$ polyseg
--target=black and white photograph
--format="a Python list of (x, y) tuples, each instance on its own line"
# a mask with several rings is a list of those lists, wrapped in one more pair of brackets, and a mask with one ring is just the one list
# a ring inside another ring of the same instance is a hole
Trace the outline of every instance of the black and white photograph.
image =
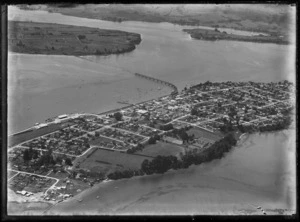
[(85, 4), (73, 3), (15, 4), (6, 6), (7, 25), (7, 119), (6, 145), (2, 147), (6, 156), (5, 171), (7, 216), (135, 216), (139, 215), (160, 216), (196, 215), (225, 216), (259, 216), (264, 217), (280, 215), (292, 216), (296, 214), (296, 45), (296, 4), (278, 3), (185, 4), (120, 4)]

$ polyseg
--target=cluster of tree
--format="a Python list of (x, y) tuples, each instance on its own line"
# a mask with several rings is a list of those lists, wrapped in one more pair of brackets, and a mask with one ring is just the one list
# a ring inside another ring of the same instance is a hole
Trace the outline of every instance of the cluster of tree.
[(291, 117), (289, 116), (285, 118), (281, 121), (279, 121), (273, 124), (263, 125), (265, 126), (260, 126), (258, 130), (261, 132), (274, 131), (286, 129), (288, 129), (288, 128), (290, 125), (292, 121)]
[(148, 141), (148, 144), (155, 144), (157, 140), (160, 140), (160, 136), (157, 134), (155, 135), (150, 137)]
[(187, 168), (191, 165), (194, 164), (198, 165), (199, 164), (210, 161), (217, 158), (221, 158), (224, 154), (224, 153), (229, 151), (232, 146), (236, 145), (236, 140), (233, 134), (228, 134), (227, 136), (213, 144), (212, 146), (202, 153), (195, 149), (191, 151), (186, 152), (186, 154), (182, 155), (180, 160), (173, 156), (159, 156), (155, 157), (152, 161), (144, 160), (142, 164), (141, 169), (147, 175), (155, 173), (164, 173), (170, 169), (174, 169)]
[(16, 45), (20, 47), (24, 47), (25, 45), (26, 44), (22, 44), (24, 43), (20, 40), (19, 41)]
[(160, 126), (160, 130), (167, 131), (174, 129), (173, 128), (173, 126), (170, 122), (169, 124), (163, 125)]
[(113, 117), (114, 115), (114, 117), (117, 121), (121, 121), (123, 116), (122, 114), (123, 113), (118, 112), (114, 113)]
[(190, 135), (190, 137), (187, 133), (187, 129), (188, 131), (189, 127), (184, 127), (186, 128), (177, 129), (173, 129), (172, 133), (174, 134), (172, 135), (178, 136), (182, 139), (183, 143), (191, 141), (194, 139), (194, 135)]
[(48, 151), (42, 153), (42, 154), (38, 160), (36, 164), (38, 166), (47, 166), (53, 164), (51, 165), (55, 165), (56, 163), (52, 154), (52, 149), (51, 149), (47, 150)]
[(176, 169), (180, 168), (180, 162), (177, 158), (176, 156), (161, 156), (159, 155), (150, 161), (147, 159), (146, 159), (142, 162), (141, 169), (145, 174), (150, 175), (156, 173), (160, 174), (164, 173), (170, 169)]
[(39, 157), (39, 153), (38, 150), (34, 150), (31, 146), (29, 149), (24, 150), (23, 154), (23, 158), (24, 162), (27, 162), (33, 159), (37, 159)]
[(25, 149), (23, 153), (23, 158), (24, 162), (28, 164), (29, 161), (33, 159), (36, 160), (38, 160), (33, 164), (38, 167), (52, 165), (58, 164), (62, 164), (62, 163), (64, 159), (66, 165), (72, 166), (72, 160), (68, 157), (66, 155), (62, 158), (59, 156), (58, 155), (55, 159), (52, 153), (52, 149), (42, 152), (42, 153), (40, 156), (38, 150), (32, 149), (32, 147), (28, 148), (30, 149)]
[(175, 169), (187, 168), (193, 164), (198, 165), (204, 162), (206, 162), (223, 157), (224, 153), (228, 152), (236, 143), (237, 141), (232, 133), (230, 133), (222, 139), (216, 142), (209, 148), (202, 152), (198, 152), (198, 148), (187, 152), (185, 154), (181, 154), (181, 158), (179, 159), (175, 156), (160, 156), (160, 155), (156, 157), (151, 160), (146, 159), (142, 162), (140, 170), (126, 170), (121, 172), (119, 171), (114, 172), (108, 175), (108, 179), (115, 179), (113, 180), (124, 178), (129, 178), (138, 175), (150, 175), (155, 173), (162, 174), (171, 169)]
[(138, 145), (127, 150), (126, 152), (129, 154), (135, 153), (135, 152), (143, 150), (144, 146), (144, 145), (139, 143)]
[(233, 125), (231, 120), (227, 120), (226, 118), (223, 118), (223, 126), (222, 124), (219, 128), (222, 133), (226, 134), (226, 133), (234, 131), (236, 129)]
[(198, 115), (198, 109), (195, 107), (194, 106), (191, 110), (191, 115)]
[(84, 35), (78, 35), (78, 38), (81, 40), (85, 39), (87, 37)]
[(125, 178), (130, 178), (134, 176), (140, 176), (145, 174), (140, 170), (126, 170), (124, 171), (116, 171), (111, 173), (107, 175), (107, 178), (110, 179), (115, 180)]
[(191, 127), (192, 129), (192, 126), (188, 126), (178, 129), (174, 129), (171, 131), (166, 133), (166, 134), (164, 135), (169, 136), (182, 139), (183, 143), (187, 142), (188, 143), (189, 141), (193, 141), (194, 139), (194, 135), (188, 135), (187, 132)]
[(276, 123), (260, 126), (259, 127), (252, 125), (238, 125), (237, 129), (238, 128), (242, 133), (251, 133), (259, 131), (260, 132), (276, 131), (279, 130), (288, 129), (292, 121), (291, 117), (289, 116), (286, 117), (280, 121), (274, 122)]

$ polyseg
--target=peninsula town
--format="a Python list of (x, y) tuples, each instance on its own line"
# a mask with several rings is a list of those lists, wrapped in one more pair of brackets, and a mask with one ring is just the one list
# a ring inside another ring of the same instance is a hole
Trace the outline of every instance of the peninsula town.
[(17, 194), (29, 201), (33, 200), (46, 201), (53, 203), (64, 201), (69, 198), (77, 198), (77, 194), (97, 184), (113, 180), (166, 172), (171, 169), (187, 168), (193, 164), (199, 164), (221, 157), (232, 148), (245, 133), (272, 131), (287, 129), (291, 123), (291, 114), (293, 110), (295, 87), (293, 83), (286, 81), (266, 83), (250, 82), (207, 82), (184, 88), (180, 93), (177, 89), (169, 95), (99, 114), (82, 113), (78, 114), (64, 114), (37, 124), (29, 129), (10, 136), (8, 143), (8, 187)]

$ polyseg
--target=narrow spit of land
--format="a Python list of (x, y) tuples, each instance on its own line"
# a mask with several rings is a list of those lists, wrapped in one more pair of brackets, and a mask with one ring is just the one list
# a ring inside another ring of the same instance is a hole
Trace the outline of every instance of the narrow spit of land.
[(183, 31), (189, 33), (191, 37), (195, 39), (212, 41), (223, 40), (230, 40), (239, 41), (250, 42), (267, 43), (271, 43), (287, 45), (289, 42), (287, 38), (287, 36), (279, 35), (268, 35), (268, 36), (260, 34), (258, 35), (248, 36), (233, 34), (228, 34), (228, 33), (224, 31), (222, 32), (217, 29), (213, 30), (203, 29), (195, 28), (197, 29), (183, 29)]
[(140, 34), (114, 30), (109, 30), (76, 26), (45, 23), (25, 22), (9, 21), (8, 26), (8, 46), (10, 51), (19, 53), (38, 54), (63, 55), (74, 55), (78, 56), (83, 55), (103, 55), (118, 54), (133, 51), (136, 45), (141, 42), (141, 38)]

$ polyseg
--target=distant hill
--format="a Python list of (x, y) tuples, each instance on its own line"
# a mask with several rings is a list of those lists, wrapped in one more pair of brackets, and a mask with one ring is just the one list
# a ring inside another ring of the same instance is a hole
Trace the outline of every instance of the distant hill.
[(287, 5), (265, 4), (231, 4), (233, 5), (225, 4), (218, 5), (212, 4), (138, 4), (132, 4), (128, 5), (120, 4), (103, 4), (99, 5), (89, 4), (84, 5), (68, 4), (58, 4), (54, 5), (39, 5), (25, 6), (28, 8), (40, 9), (74, 16), (97, 19), (107, 20), (120, 22), (125, 21), (167, 22), (184, 25), (197, 25), (219, 27), (233, 28), (241, 30), (246, 30), (263, 32), (283, 33), (288, 32), (291, 19), (292, 11), (295, 11), (292, 6)]

